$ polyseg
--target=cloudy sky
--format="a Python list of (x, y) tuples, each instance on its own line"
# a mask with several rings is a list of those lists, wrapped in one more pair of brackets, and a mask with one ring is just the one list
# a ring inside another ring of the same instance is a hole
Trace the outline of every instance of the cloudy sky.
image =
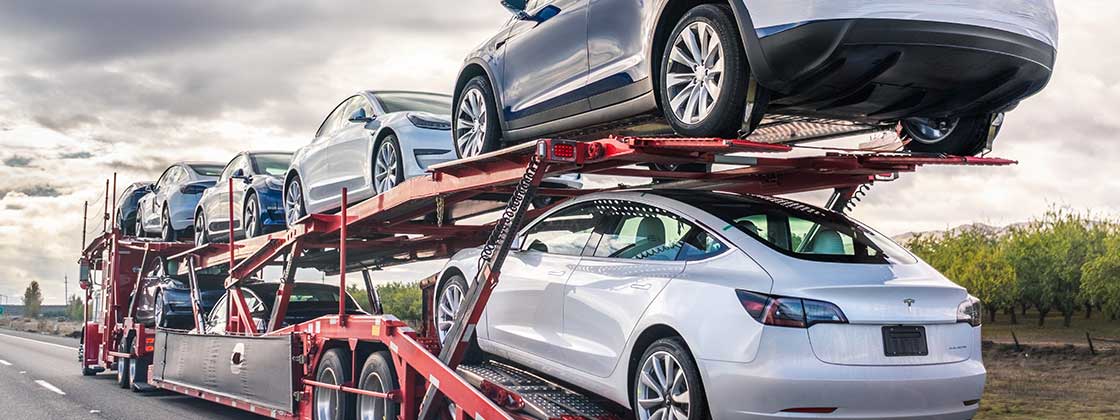
[[(180, 160), (226, 160), (237, 151), (256, 148), (295, 149), (307, 142), (325, 114), (340, 100), (359, 89), (380, 88), (449, 91), (463, 56), (496, 29), (508, 15), (492, 0), (244, 1), (98, 1), (6, 0), (0, 4), (0, 294), (15, 304), (29, 280), (41, 281), (49, 304), (63, 302), (63, 276), (76, 277), (83, 203), (90, 200), (92, 213), (98, 213), (105, 180), (116, 170), (121, 184), (156, 178), (168, 163)], [(923, 174), (876, 186), (853, 215), (889, 234), (943, 228), (971, 222), (1005, 224), (1029, 219), (1056, 204), (1113, 216), (1120, 210), (1120, 180), (1115, 177), (1120, 159), (1120, 112), (1120, 58), (1119, 3), (1114, 1), (1058, 0), (1062, 39), (1055, 77), (1048, 88), (1009, 115), (995, 154), (1022, 161), (1014, 168), (927, 168)]]

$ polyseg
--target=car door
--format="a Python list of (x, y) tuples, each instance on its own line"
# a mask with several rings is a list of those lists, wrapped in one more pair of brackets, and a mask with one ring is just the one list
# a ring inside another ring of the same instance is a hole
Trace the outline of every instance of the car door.
[(218, 234), (225, 232), (229, 224), (229, 210), (228, 212), (229, 189), (228, 185), (234, 171), (239, 167), (240, 163), (243, 159), (243, 155), (238, 155), (226, 165), (218, 179), (213, 189), (204, 202), (204, 210), (206, 213), (206, 222), (211, 233)]
[(160, 222), (162, 207), (167, 197), (177, 186), (176, 184), (182, 173), (180, 166), (176, 165), (169, 168), (161, 178), (144, 211), (146, 229), (152, 231), (158, 231), (160, 227)]
[[(591, 2), (588, 20), (588, 50), (589, 66), (588, 89), (595, 94), (613, 92), (612, 94), (590, 97), (590, 109), (596, 109), (639, 96), (652, 89), (649, 59), (650, 53), (647, 49), (647, 39), (652, 32), (655, 20), (653, 16), (664, 1), (598, 0)], [(622, 89), (643, 81), (644, 86), (640, 89)], [(656, 55), (660, 46), (652, 46)]]
[(519, 249), (511, 251), (505, 262), (498, 285), (494, 290), (486, 309), (488, 339), (497, 343), (551, 360), (558, 356), (559, 336), (562, 330), (562, 301), (565, 282), (579, 263), (584, 248), (601, 216), (592, 212), (593, 206), (579, 204), (558, 211), (544, 218), (524, 232)]
[(589, 110), (586, 88), (588, 72), (587, 39), (588, 9), (589, 0), (537, 0), (529, 2), (526, 12), (534, 16), (547, 7), (559, 8), (559, 13), (545, 20), (533, 19), (520, 20), (515, 18), (504, 41), (499, 42), (504, 59), (504, 78), (499, 80), (504, 117), (509, 129), (518, 129), (565, 117)]
[(649, 205), (623, 201), (601, 201), (601, 212), (607, 214), (592, 240), (594, 244), (581, 260), (578, 270), (568, 279), (564, 299), (564, 355), (560, 363), (599, 377), (607, 377), (612, 373), (628, 339), (645, 310), (669, 281), (684, 270), (685, 263), (677, 258), (683, 246), (683, 240), (694, 227), (666, 211)]
[(333, 156), (331, 146), (341, 120), (350, 98), (348, 98), (335, 107), (324, 121), (311, 144), (305, 149), (299, 169), (303, 183), (305, 203), (311, 212), (318, 211), (327, 198), (330, 191), (337, 191), (333, 184), (337, 182), (331, 170)]
[[(244, 220), (245, 198), (247, 191), (251, 187), (253, 172), (250, 157), (245, 154), (241, 154), (233, 172), (235, 173), (240, 169), (242, 177), (233, 179), (233, 193), (232, 202), (234, 206), (233, 218), (235, 231), (242, 231), (244, 228)], [(226, 213), (228, 213), (228, 203), (223, 203), (226, 207)], [(228, 195), (229, 186), (225, 186)]]
[(373, 108), (363, 96), (357, 95), (349, 100), (340, 120), (340, 126), (332, 139), (329, 152), (331, 156), (330, 171), (340, 178), (340, 184), (336, 185), (337, 191), (327, 192), (338, 201), (341, 194), (341, 187), (347, 187), (351, 203), (373, 196), (373, 190), (371, 178), (372, 170), (370, 154), (372, 150), (371, 142), (372, 136), (369, 130), (365, 128), (366, 122), (352, 122), (348, 119), (360, 109), (365, 111), (365, 116), (373, 116)]

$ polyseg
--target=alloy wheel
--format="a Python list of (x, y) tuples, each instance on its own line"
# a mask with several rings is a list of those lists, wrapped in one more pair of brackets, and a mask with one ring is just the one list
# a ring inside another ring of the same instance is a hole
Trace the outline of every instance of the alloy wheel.
[(929, 144), (940, 142), (948, 137), (954, 132), (960, 121), (960, 118), (948, 119), (941, 119), (918, 117), (903, 120), (902, 124), (911, 135), (912, 139), (919, 142)]
[(689, 416), (689, 385), (684, 372), (678, 360), (670, 352), (659, 351), (650, 355), (644, 362), (638, 373), (640, 379), (636, 391), (637, 410), (640, 420), (687, 420)]
[(257, 219), (259, 216), (259, 212), (257, 209), (257, 203), (255, 197), (250, 196), (248, 203), (246, 203), (243, 219), (245, 234), (246, 238), (251, 238), (258, 235), (257, 228)]
[(440, 298), (438, 307), (437, 322), (438, 337), (442, 343), (454, 324), (456, 315), (463, 301), (465, 295), (463, 290), (458, 284), (450, 284), (444, 290)]
[(724, 50), (717, 33), (709, 23), (697, 21), (689, 25), (681, 32), (673, 43), (665, 84), (673, 114), (681, 122), (687, 124), (699, 124), (710, 114), (722, 90), (724, 67)]
[(302, 190), (297, 178), (289, 183), (285, 197), (285, 217), (289, 226), (294, 226), (297, 221), (303, 216), (303, 207)]
[(207, 244), (207, 234), (205, 218), (204, 214), (200, 212), (195, 219), (195, 229), (194, 242), (196, 246), (201, 246)]
[[(330, 390), (323, 388), (318, 388), (315, 393), (315, 410), (317, 419), (333, 419), (338, 418), (339, 400), (339, 391)], [(332, 368), (327, 368), (318, 376), (317, 381), (333, 385), (340, 385), (340, 384)]]
[(460, 101), (458, 112), (456, 116), (458, 124), (455, 135), (456, 141), (463, 158), (476, 156), (482, 153), (486, 138), (487, 122), (487, 108), (485, 99), (481, 90), (477, 88), (473, 88), (466, 91)]
[(165, 241), (170, 241), (174, 240), (174, 237), (169, 217), (167, 210), (164, 210), (161, 217), (161, 239)]
[(378, 149), (374, 167), (374, 183), (377, 193), (383, 193), (388, 191), (394, 187), (397, 183), (397, 175), (399, 163), (397, 157), (397, 147), (392, 141), (384, 140)]

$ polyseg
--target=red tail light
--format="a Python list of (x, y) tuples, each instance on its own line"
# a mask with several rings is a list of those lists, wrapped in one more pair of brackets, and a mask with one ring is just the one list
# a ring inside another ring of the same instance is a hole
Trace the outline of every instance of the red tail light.
[(847, 319), (838, 306), (828, 302), (799, 298), (772, 296), (737, 289), (736, 293), (742, 305), (753, 318), (766, 325), (799, 328), (807, 328), (818, 323), (848, 323)]
[(553, 158), (559, 159), (570, 160), (575, 160), (576, 156), (576, 147), (574, 144), (566, 143), (557, 143), (553, 145), (552, 154)]

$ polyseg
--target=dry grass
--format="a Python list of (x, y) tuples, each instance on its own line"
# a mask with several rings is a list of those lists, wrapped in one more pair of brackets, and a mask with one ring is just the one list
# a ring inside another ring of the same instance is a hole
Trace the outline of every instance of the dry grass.
[(72, 337), (76, 338), (80, 335), (81, 327), (81, 322), (65, 321), (58, 321), (54, 319), (32, 319), (16, 317), (0, 317), (0, 328), (5, 328), (13, 330)]
[[(1120, 321), (1111, 321), (1098, 313), (1094, 313), (1092, 319), (1084, 319), (1084, 314), (1075, 314), (1070, 328), (1062, 327), (1062, 318), (1060, 314), (1052, 311), (1049, 315), (1043, 327), (1037, 327), (1037, 312), (1029, 311), (1025, 317), (1020, 316), (1016, 325), (1010, 324), (1010, 317), (1000, 312), (996, 322), (985, 322), (983, 329), (984, 340), (993, 341), (999, 343), (1012, 343), (1012, 330), (1021, 343), (1025, 344), (1046, 345), (1059, 345), (1072, 344), (1080, 346), (1087, 346), (1086, 331), (1094, 338), (1101, 338), (1115, 340), (1120, 340)], [(1120, 343), (1111, 343), (1103, 341), (1095, 341), (1094, 345), (1099, 348), (1120, 348)]]
[(1092, 356), (1086, 347), (1063, 346), (1028, 347), (1017, 353), (1012, 345), (986, 344), (984, 355), (988, 373), (985, 393), (977, 420), (1104, 419), (1120, 419), (1120, 399), (1116, 396), (1120, 388), (1120, 352), (1111, 349)]

